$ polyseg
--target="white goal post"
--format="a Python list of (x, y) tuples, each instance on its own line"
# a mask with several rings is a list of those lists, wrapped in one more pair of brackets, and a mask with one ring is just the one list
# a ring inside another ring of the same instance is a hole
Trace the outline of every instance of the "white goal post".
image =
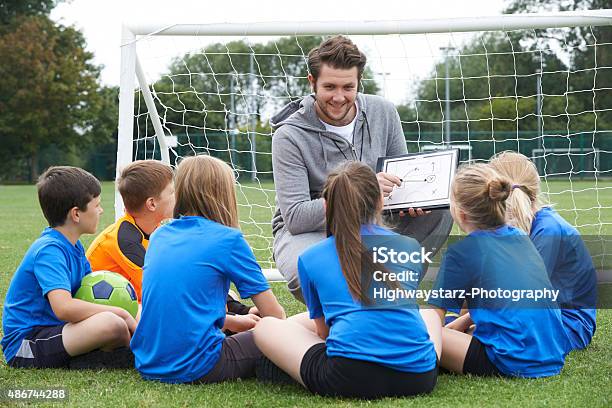
[[(612, 161), (612, 147), (595, 146), (601, 137), (612, 138), (612, 132), (597, 126), (602, 116), (612, 114), (612, 106), (599, 106), (594, 94), (607, 90), (596, 83), (597, 75), (612, 76), (612, 66), (597, 66), (597, 45), (612, 53), (612, 44), (598, 43), (586, 45), (587, 50), (595, 53), (594, 67), (555, 68), (542, 62), (543, 54), (562, 63), (574, 49), (573, 45), (539, 46), (535, 36), (544, 29), (612, 26), (612, 9), (583, 11), (394, 21), (278, 22), (242, 24), (228, 23), (203, 24), (170, 22), (166, 24), (126, 23), (122, 29), (118, 140), (116, 176), (128, 164), (139, 158), (156, 158), (173, 165), (182, 154), (222, 153), (246, 182), (238, 184), (244, 199), (245, 225), (251, 229), (245, 235), (261, 242), (254, 250), (259, 259), (268, 259), (262, 264), (269, 279), (280, 279), (271, 256), (272, 237), (269, 222), (274, 209), (274, 188), (270, 181), (272, 168), (258, 169), (260, 158), (269, 161), (270, 151), (257, 151), (260, 143), (269, 142), (271, 134), (266, 120), (279, 105), (305, 95), (293, 93), (289, 85), (305, 80), (306, 73), (290, 72), (284, 64), (290, 59), (304, 61), (309, 49), (303, 49), (299, 39), (306, 36), (346, 35), (352, 38), (372, 37), (372, 41), (359, 49), (367, 49), (370, 83), (384, 93), (410, 87), (400, 102), (411, 108), (411, 113), (401, 117), (410, 151), (437, 149), (451, 144), (462, 151), (466, 161), (479, 161), (501, 150), (520, 149), (535, 159), (564, 154), (569, 156), (591, 152), (589, 168), (595, 180), (591, 189), (597, 197), (599, 218), (596, 222), (580, 220), (582, 208), (575, 204), (570, 215), (576, 226), (599, 227), (612, 225), (612, 221), (601, 214), (612, 209), (612, 204), (599, 202), (599, 193), (612, 187), (596, 183), (601, 178), (612, 177), (612, 172), (601, 165)], [(426, 77), (417, 65), (404, 62), (423, 57), (406, 44), (415, 36), (423, 36), (425, 44), (435, 35), (443, 36), (446, 47), (436, 46), (439, 42), (429, 42), (429, 62), (446, 70), (435, 68), (430, 77)], [(171, 55), (175, 71), (164, 74), (146, 72), (148, 61), (142, 58), (144, 48)], [(461, 34), (497, 32), (508, 51), (491, 51), (485, 37), (480, 41), (483, 51), (468, 48)], [(165, 38), (180, 42), (186, 37), (198, 38), (201, 44), (181, 58), (168, 46), (156, 46), (153, 40)], [(262, 51), (258, 41), (295, 36), (298, 52)], [(543, 90), (543, 81), (553, 82), (565, 74), (567, 83), (562, 93)], [(572, 112), (573, 98), (582, 93), (593, 93), (592, 102)], [(592, 84), (576, 90), (569, 75), (593, 75)], [(263, 58), (276, 58), (277, 77), (272, 78), (260, 65)], [(538, 68), (526, 73), (518, 60), (525, 55), (540, 62)], [(507, 56), (510, 73), (495, 72), (492, 59)], [(548, 140), (545, 127), (560, 122), (560, 140)], [(482, 74), (469, 73), (470, 58), (485, 61)], [(226, 52), (229, 68), (215, 68), (212, 64), (215, 56)], [(512, 84), (506, 94), (498, 95), (494, 89), (502, 79)], [(124, 210), (120, 194), (115, 193), (115, 218), (121, 217)], [(202, 51), (208, 40), (214, 41), (225, 40), (217, 51)], [(184, 58), (194, 55), (203, 57), (197, 72)], [(533, 81), (532, 93), (523, 95), (518, 90), (526, 80)], [(529, 32), (535, 40), (515, 40), (513, 35), (521, 30)], [(230, 43), (236, 40), (244, 41), (248, 52), (234, 51)], [(395, 42), (389, 54), (383, 55), (384, 44), (380, 38), (390, 38)], [(576, 123), (589, 123), (589, 134), (582, 137), (583, 129), (576, 130)], [(204, 79), (213, 86), (204, 89), (195, 83)], [(546, 110), (548, 106), (560, 106), (564, 119), (556, 111)], [(588, 147), (577, 151), (576, 136)], [(243, 57), (244, 73), (233, 64)], [(427, 85), (432, 89), (434, 97), (423, 97)], [(417, 72), (412, 77), (402, 74), (415, 67)], [(251, 198), (254, 192), (263, 194), (261, 200)], [(423, 79), (419, 86), (410, 84), (417, 78)], [(275, 89), (269, 83), (280, 76)], [(393, 72), (386, 64), (402, 67)], [(195, 101), (197, 105), (187, 106), (186, 100)], [(212, 117), (222, 118), (211, 125)], [(523, 49), (515, 48), (530, 41)], [(425, 108), (438, 113), (432, 116)]]

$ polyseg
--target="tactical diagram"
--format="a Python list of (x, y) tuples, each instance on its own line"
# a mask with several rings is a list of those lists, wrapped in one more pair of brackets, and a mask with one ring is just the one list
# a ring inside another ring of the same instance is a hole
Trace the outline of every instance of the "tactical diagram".
[(453, 149), (409, 155), (400, 157), (384, 159), (382, 171), (393, 174), (400, 178), (402, 184), (394, 188), (390, 195), (385, 198), (385, 209), (410, 208), (427, 208), (448, 206), (450, 202), (450, 184), (454, 175), (457, 164), (457, 151)]

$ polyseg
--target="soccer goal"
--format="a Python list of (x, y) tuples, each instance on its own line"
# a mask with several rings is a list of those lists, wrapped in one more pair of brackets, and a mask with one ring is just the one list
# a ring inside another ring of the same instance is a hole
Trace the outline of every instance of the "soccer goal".
[[(533, 158), (540, 170), (545, 192), (557, 202), (557, 210), (584, 233), (604, 235), (611, 232), (612, 218), (612, 10), (508, 15), (489, 17), (395, 21), (327, 22), (228, 24), (128, 24), (123, 27), (117, 172), (134, 159), (154, 158), (175, 165), (181, 157), (206, 153), (224, 159), (236, 171), (241, 227), (263, 268), (273, 268), (271, 220), (275, 204), (275, 191), (272, 178), (270, 117), (287, 103), (309, 94), (306, 63), (308, 52), (327, 36), (338, 34), (349, 36), (368, 57), (368, 65), (360, 85), (362, 92), (379, 94), (396, 103), (410, 152), (460, 145), (463, 161), (485, 161), (498, 151), (515, 150)], [(115, 203), (116, 217), (124, 211), (119, 194)]]

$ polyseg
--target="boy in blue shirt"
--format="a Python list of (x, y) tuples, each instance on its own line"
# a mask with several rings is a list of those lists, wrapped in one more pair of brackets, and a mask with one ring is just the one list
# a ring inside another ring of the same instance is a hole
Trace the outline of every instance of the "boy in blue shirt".
[(40, 178), (37, 187), (40, 206), (49, 225), (29, 248), (11, 281), (4, 304), (3, 319), (4, 336), (1, 343), (6, 361), (10, 367), (43, 368), (68, 367), (71, 358), (99, 349), (109, 351), (119, 347), (128, 346), (132, 334), (136, 327), (136, 322), (128, 312), (118, 307), (99, 305), (73, 298), (84, 276), (92, 271), (79, 238), (81, 234), (95, 234), (102, 211), (100, 204), (101, 186), (97, 179), (87, 172), (79, 168), (64, 166), (50, 167)]

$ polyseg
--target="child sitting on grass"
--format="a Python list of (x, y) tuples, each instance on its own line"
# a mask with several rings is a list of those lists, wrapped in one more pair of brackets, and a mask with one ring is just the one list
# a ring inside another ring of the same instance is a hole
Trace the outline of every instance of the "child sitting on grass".
[[(469, 235), (449, 248), (443, 258), (433, 291), (445, 294), (430, 298), (429, 303), (436, 307), (442, 320), (446, 309), (461, 307), (466, 300), (469, 312), (442, 330), (442, 352), (441, 365), (452, 372), (485, 376), (498, 375), (522, 377), (543, 377), (559, 374), (563, 366), (569, 343), (562, 324), (560, 311), (555, 303), (551, 285), (540, 255), (524, 232), (505, 223), (506, 201), (511, 192), (511, 182), (484, 163), (461, 168), (454, 178), (451, 190), (451, 213), (456, 224)], [(536, 301), (529, 294), (536, 290), (547, 290), (550, 297)], [(474, 324), (473, 336), (464, 332)], [(524, 298), (518, 297), (523, 292)]]
[(47, 368), (68, 367), (72, 358), (99, 349), (106, 351), (128, 346), (136, 325), (134, 318), (122, 308), (95, 304), (73, 298), (84, 276), (92, 271), (79, 238), (84, 234), (94, 234), (103, 211), (100, 205), (101, 186), (97, 179), (79, 167), (50, 167), (40, 178), (37, 186), (40, 206), (49, 226), (29, 248), (11, 281), (6, 297), (3, 314), (3, 328), (4, 336), (1, 343), (7, 363), (10, 367)]
[[(323, 191), (328, 238), (314, 245), (301, 254), (298, 261), (298, 272), (309, 315), (297, 315), (284, 321), (266, 317), (255, 327), (255, 341), (265, 356), (311, 392), (322, 395), (369, 399), (413, 395), (431, 392), (436, 384), (438, 371), (437, 359), (441, 346), (441, 325), (433, 310), (420, 310), (414, 302), (403, 303), (377, 299), (374, 290), (376, 277), (372, 260), (371, 244), (379, 242), (410, 252), (418, 252), (421, 248), (416, 240), (395, 233), (379, 225), (383, 203), (383, 197), (375, 174), (367, 165), (357, 162), (348, 162), (340, 166), (329, 175)], [(383, 265), (386, 269), (414, 273), (418, 279), (407, 281), (396, 289), (415, 289), (423, 270), (422, 263), (406, 261)], [(273, 368), (268, 368), (269, 378), (281, 380)], [(392, 288), (394, 281), (383, 282), (377, 289)]]
[(512, 183), (512, 192), (508, 200), (508, 223), (527, 232), (542, 257), (553, 287), (560, 290), (560, 304), (563, 323), (573, 349), (584, 349), (589, 345), (596, 329), (596, 309), (597, 283), (595, 267), (588, 250), (578, 231), (560, 216), (552, 207), (542, 205), (540, 197), (540, 178), (535, 165), (524, 155), (507, 150), (492, 158), (490, 165), (502, 175), (508, 177)]
[[(251, 297), (262, 315), (284, 318), (285, 314), (272, 292), (251, 250), (239, 229), (234, 176), (231, 168), (221, 160), (208, 156), (196, 156), (184, 159), (177, 167), (175, 186), (176, 190), (175, 220), (158, 228), (151, 237), (144, 264), (142, 294), (142, 312), (140, 321), (131, 343), (136, 362), (136, 367), (144, 379), (175, 383), (208, 383), (255, 376), (255, 362), (262, 356), (254, 343), (252, 331), (259, 317), (255, 315), (236, 331), (227, 325), (225, 302), (230, 282), (235, 284), (242, 297)], [(241, 333), (226, 337), (221, 330), (228, 328)]]
[[(142, 269), (150, 235), (157, 229), (163, 220), (172, 218), (175, 203), (173, 171), (170, 166), (156, 160), (140, 160), (127, 165), (122, 171), (117, 183), (117, 187), (122, 197), (126, 212), (124, 216), (109, 226), (97, 236), (88, 249), (86, 255), (91, 265), (93, 271), (106, 270), (119, 273), (131, 282), (135, 289), (139, 301), (141, 301)], [(228, 313), (246, 316), (250, 311), (256, 314), (257, 310), (242, 304), (228, 295), (227, 300)], [(239, 317), (229, 319), (245, 319)]]

